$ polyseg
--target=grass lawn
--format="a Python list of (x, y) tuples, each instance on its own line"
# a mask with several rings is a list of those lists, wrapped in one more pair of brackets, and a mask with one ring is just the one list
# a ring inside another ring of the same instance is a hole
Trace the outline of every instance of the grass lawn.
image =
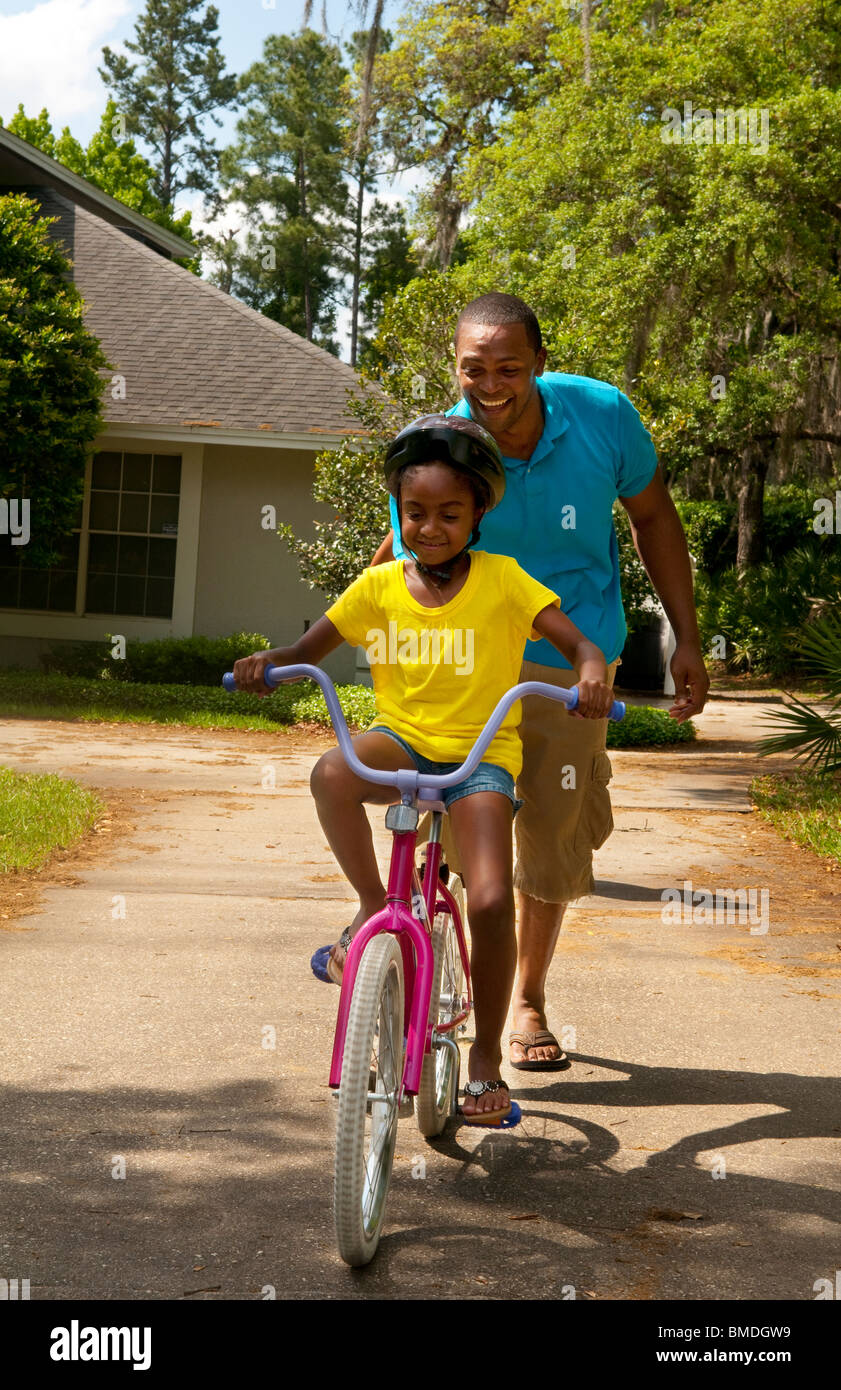
[(819, 777), (816, 773), (798, 769), (790, 773), (762, 776), (752, 782), (750, 791), (758, 812), (785, 837), (841, 864), (841, 778)]
[(47, 861), (55, 849), (68, 847), (80, 839), (93, 825), (103, 806), (97, 797), (74, 783), (50, 774), (19, 774), (0, 766), (0, 875), (22, 869), (36, 869)]
[[(279, 687), (269, 698), (244, 693), (229, 694), (220, 687), (147, 684), (31, 672), (0, 671), (0, 717), (52, 718), (66, 720), (177, 724), (213, 728), (272, 730), (302, 722), (329, 727), (330, 721), (322, 694), (308, 681)], [(631, 706), (622, 724), (608, 724), (608, 747), (652, 746), (692, 741), (696, 732), (690, 720), (678, 726), (663, 710)], [(373, 692), (363, 685), (338, 686), (340, 704), (352, 729), (366, 729), (374, 714)]]

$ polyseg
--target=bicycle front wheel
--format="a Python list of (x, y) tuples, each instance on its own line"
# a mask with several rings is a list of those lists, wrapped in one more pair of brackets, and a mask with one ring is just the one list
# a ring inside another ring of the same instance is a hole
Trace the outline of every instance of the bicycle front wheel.
[(393, 936), (385, 934), (374, 937), (364, 950), (354, 986), (344, 1049), (338, 1107), (334, 1187), (334, 1208), (336, 1235), (340, 1255), (349, 1265), (357, 1267), (368, 1263), (376, 1252), (384, 1220), (395, 1147), (404, 1054), (404, 981), (400, 947)]
[[(438, 914), (435, 919), (432, 938), (435, 965), (430, 1010), (434, 1028), (451, 1022), (461, 1010), (464, 975), (455, 926), (450, 912)], [(458, 1085), (458, 1064), (449, 1046), (434, 1046), (425, 1058), (416, 1103), (416, 1113), (419, 1132), (426, 1138), (435, 1138), (443, 1132), (450, 1114), (453, 1094)], [(449, 886), (464, 922), (464, 895), (460, 876), (451, 873)]]

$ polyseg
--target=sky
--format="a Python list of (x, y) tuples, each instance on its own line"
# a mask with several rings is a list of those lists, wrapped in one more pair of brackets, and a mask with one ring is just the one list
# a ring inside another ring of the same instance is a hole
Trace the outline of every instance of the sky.
[[(104, 45), (121, 52), (125, 40), (133, 37), (135, 21), (145, 8), (145, 0), (4, 0), (0, 0), (0, 116), (7, 124), (20, 102), (30, 117), (46, 107), (56, 134), (65, 126), (85, 145), (98, 127), (108, 94), (97, 72)], [(261, 57), (264, 40), (271, 33), (296, 31), (301, 28), (304, 0), (214, 0), (219, 14), (220, 47), (228, 72), (240, 73)], [(361, 25), (356, 0), (326, 0), (328, 32), (334, 40), (344, 41)], [(407, 196), (418, 180), (412, 173), (380, 187), (380, 196), (389, 199)], [(219, 149), (234, 140), (236, 114), (224, 112), (222, 127), (209, 126)], [(177, 202), (176, 211), (193, 210), (193, 226), (202, 226), (200, 194), (186, 194)], [(401, 0), (388, 0), (384, 21), (392, 26), (404, 7)], [(322, 0), (314, 0), (311, 26), (321, 30)], [(347, 324), (340, 318), (339, 333), (345, 335)]]

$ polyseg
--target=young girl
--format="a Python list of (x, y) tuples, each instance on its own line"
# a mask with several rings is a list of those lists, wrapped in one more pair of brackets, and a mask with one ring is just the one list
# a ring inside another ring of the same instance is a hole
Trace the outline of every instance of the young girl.
[[(377, 721), (353, 742), (359, 759), (372, 767), (451, 771), (463, 761), (501, 696), (518, 682), (525, 641), (545, 636), (579, 672), (578, 717), (606, 718), (613, 700), (603, 655), (560, 611), (560, 598), (528, 575), (512, 558), (474, 550), (481, 516), (499, 502), (505, 487), (504, 465), (494, 438), (472, 420), (428, 415), (404, 429), (387, 450), (384, 476), (398, 503), (403, 547), (409, 557), (367, 569), (293, 646), (254, 654), (234, 664), (237, 687), (265, 693), (263, 673), (267, 665), (316, 664), (343, 641), (366, 647), (375, 691)], [(470, 930), (475, 1022), (462, 1115), (468, 1123), (498, 1124), (511, 1110), (507, 1084), (500, 1078), (500, 1041), (509, 1005), (516, 961), (511, 819), (519, 807), (514, 788), (521, 762), (519, 701), (509, 711), (479, 766), (467, 780), (443, 793), (464, 877)], [(346, 945), (357, 929), (386, 902), (364, 803), (388, 804), (400, 799), (395, 789), (375, 786), (351, 773), (338, 747), (321, 756), (310, 781), (321, 825), (339, 864), (359, 898), (359, 911), (328, 959), (330, 978), (339, 981)]]

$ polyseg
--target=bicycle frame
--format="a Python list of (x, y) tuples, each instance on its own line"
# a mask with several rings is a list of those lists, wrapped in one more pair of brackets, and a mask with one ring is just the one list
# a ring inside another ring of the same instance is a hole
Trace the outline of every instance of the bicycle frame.
[[(442, 1031), (450, 1031), (468, 1016), (471, 1009), (469, 964), (463, 926), (458, 907), (449, 891), (439, 878), (441, 852), (440, 829), (443, 812), (437, 809), (433, 811), (433, 833), (430, 839), (422, 890), (418, 883), (415, 862), (417, 830), (395, 830), (387, 890), (387, 905), (370, 919), (353, 937), (345, 960), (329, 1080), (332, 1089), (340, 1086), (344, 1046), (353, 990), (360, 960), (369, 940), (385, 930), (397, 937), (402, 953), (405, 987), (405, 1029), (406, 1049), (403, 1076), (403, 1094), (418, 1094), (424, 1055), (431, 1050), (433, 1025), (430, 1015), (433, 969), (431, 926), (439, 906), (452, 914), (469, 997), (456, 1017)], [(411, 911), (412, 903), (419, 898), (425, 907), (423, 921)]]

